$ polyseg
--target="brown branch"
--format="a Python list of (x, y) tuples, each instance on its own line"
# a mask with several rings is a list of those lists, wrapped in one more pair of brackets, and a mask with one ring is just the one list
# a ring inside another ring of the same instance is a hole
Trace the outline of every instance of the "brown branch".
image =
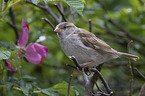
[(72, 72), (70, 76), (68, 87), (68, 96), (70, 96), (70, 91), (71, 83), (73, 76), (74, 69), (72, 67)]
[(142, 96), (142, 94), (145, 88), (145, 82), (142, 86), (138, 96)]
[(89, 32), (92, 32), (92, 22), (90, 18), (89, 21)]
[[(129, 96), (132, 96), (133, 88), (133, 74), (132, 65), (130, 59), (128, 60), (130, 73), (131, 74), (130, 79), (130, 89)], [(128, 44), (128, 48), (127, 46), (128, 50), (128, 54), (130, 51), (131, 43), (134, 41), (131, 40)]]
[(73, 19), (75, 12), (70, 6), (70, 15), (69, 19), (72, 24), (73, 20)]
[(145, 42), (138, 38), (132, 34), (130, 33), (132, 32), (130, 32), (126, 29), (117, 23), (108, 16), (107, 10), (104, 5), (100, 0), (95, 0), (98, 2), (105, 13), (107, 17), (106, 20), (108, 20), (108, 22), (115, 26), (117, 28), (124, 32), (128, 37), (136, 41), (145, 46)]
[(107, 10), (104, 5), (100, 0), (96, 0), (96, 2), (98, 2), (103, 10), (104, 10), (105, 13), (107, 13)]
[[(85, 82), (85, 95), (83, 96), (91, 96), (92, 93), (93, 95), (93, 87), (95, 83), (96, 85), (96, 80), (93, 79), (97, 79), (99, 77), (101, 80), (108, 94), (110, 94), (110, 96), (113, 94), (113, 93), (110, 88), (106, 81), (99, 71), (95, 68), (89, 68), (90, 71), (95, 73), (93, 74), (95, 75), (93, 75), (91, 80), (89, 80), (86, 74), (84, 73), (86, 72), (81, 72), (84, 78)], [(70, 67), (77, 69), (79, 68), (79, 70), (82, 70), (82, 68), (79, 64), (77, 60), (76, 60), (74, 56), (69, 56), (70, 59), (75, 63), (76, 67), (68, 64), (66, 64)], [(102, 65), (101, 64), (98, 68), (100, 71), (102, 66)], [(84, 70), (87, 70), (85, 67)], [(103, 93), (101, 94), (105, 94), (107, 93)]]
[[(60, 10), (63, 12), (65, 12), (63, 10), (63, 6), (61, 1), (59, 1)], [(62, 20), (62, 16), (59, 12), (59, 18), (61, 22)]]
[(97, 73), (99, 77), (104, 85), (105, 88), (108, 94), (112, 95), (113, 93), (109, 86), (107, 82), (101, 74), (96, 68), (90, 68), (91, 71), (96, 73), (96, 75)]
[(123, 32), (130, 38), (136, 41), (145, 46), (145, 42), (141, 40), (132, 34), (130, 33), (132, 32), (130, 32), (126, 29), (111, 19), (107, 20), (113, 25), (119, 29)]
[(15, 40), (16, 44), (19, 38), (19, 33), (16, 22), (14, 13), (11, 7), (9, 10), (9, 14), (11, 18), (12, 22), (13, 23), (7, 22), (14, 30), (16, 37), (16, 42)]
[(134, 68), (139, 75), (145, 80), (145, 77), (136, 67)]
[(47, 18), (42, 18), (42, 20), (43, 20), (51, 26), (54, 31), (55, 27)]
[(26, 0), (26, 2), (35, 6), (41, 9), (43, 9), (43, 10), (48, 12), (54, 19), (57, 23), (60, 23), (61, 21), (59, 19), (49, 7), (45, 2), (44, 5), (45, 6), (38, 4), (37, 5), (33, 3), (29, 0)]
[(63, 19), (66, 23), (67, 21), (67, 20), (64, 14), (57, 4), (54, 4), (57, 9), (62, 16)]

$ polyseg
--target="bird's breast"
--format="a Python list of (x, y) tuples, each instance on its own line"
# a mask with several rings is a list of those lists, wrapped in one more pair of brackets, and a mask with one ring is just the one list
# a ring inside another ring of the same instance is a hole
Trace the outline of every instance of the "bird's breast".
[(85, 46), (78, 37), (76, 37), (72, 38), (74, 37), (70, 38), (60, 39), (60, 44), (62, 49), (67, 56), (75, 56), (78, 61), (80, 64), (94, 60), (96, 57), (96, 51), (93, 49)]

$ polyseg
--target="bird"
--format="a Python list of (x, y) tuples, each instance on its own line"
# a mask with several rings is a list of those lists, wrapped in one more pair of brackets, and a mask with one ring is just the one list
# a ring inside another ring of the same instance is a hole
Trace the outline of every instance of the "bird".
[(55, 27), (54, 32), (56, 32), (59, 39), (59, 41), (61, 48), (67, 57), (74, 56), (80, 65), (84, 66), (93, 67), (97, 66), (111, 59), (116, 58), (125, 57), (137, 61), (135, 60), (140, 58), (138, 56), (126, 53), (120, 52), (117, 51), (112, 48), (106, 43), (102, 40), (97, 37), (92, 33), (84, 29), (76, 27), (73, 23), (67, 22), (62, 22)]

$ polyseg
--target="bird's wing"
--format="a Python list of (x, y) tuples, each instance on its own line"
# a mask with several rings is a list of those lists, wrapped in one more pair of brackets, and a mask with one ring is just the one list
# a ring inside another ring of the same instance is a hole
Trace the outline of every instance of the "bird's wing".
[(94, 34), (83, 29), (79, 29), (74, 33), (78, 34), (78, 35), (81, 39), (81, 40), (85, 46), (90, 47), (96, 50), (101, 50), (105, 52), (114, 53), (114, 52), (111, 47), (102, 40), (96, 37)]

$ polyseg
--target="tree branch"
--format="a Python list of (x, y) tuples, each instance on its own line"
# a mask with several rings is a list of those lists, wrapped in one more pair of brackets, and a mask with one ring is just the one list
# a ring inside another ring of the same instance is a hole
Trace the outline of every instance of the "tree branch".
[(145, 88), (145, 82), (142, 86), (138, 96), (142, 96), (142, 94)]
[(126, 29), (111, 19), (107, 20), (113, 25), (119, 29), (123, 32), (126, 33), (127, 36), (136, 41), (145, 46), (145, 42), (141, 40), (132, 34), (130, 33), (132, 32), (130, 32)]
[(73, 21), (73, 19), (75, 12), (70, 6), (70, 19), (69, 17), (71, 24)]
[(65, 16), (64, 15), (64, 14), (57, 4), (54, 4), (57, 9), (62, 16), (63, 19), (66, 23), (67, 21), (67, 20)]
[(104, 12), (107, 16), (106, 20), (108, 20), (108, 22), (115, 26), (117, 28), (124, 32), (128, 37), (136, 41), (145, 46), (145, 42), (141, 40), (132, 34), (130, 33), (132, 32), (130, 32), (126, 29), (117, 23), (109, 17), (107, 12), (108, 12), (104, 5), (100, 0), (96, 0), (96, 3), (97, 1), (100, 5)]
[(15, 40), (16, 44), (19, 38), (19, 35), (17, 26), (14, 13), (11, 7), (9, 10), (9, 14), (11, 18), (12, 22), (13, 23), (7, 22), (14, 30), (16, 37), (16, 42)]
[[(128, 61), (129, 64), (130, 76), (131, 74), (130, 79), (130, 89), (129, 96), (132, 96), (133, 88), (133, 74), (132, 65), (130, 59)], [(128, 48), (127, 46), (128, 50), (128, 53), (130, 53), (130, 51), (131, 43), (134, 41), (131, 40), (128, 44)]]
[(92, 32), (92, 22), (90, 18), (89, 21), (89, 32)]
[(70, 96), (70, 91), (71, 83), (73, 76), (74, 69), (72, 69), (72, 72), (70, 76), (68, 87), (68, 96)]
[(134, 68), (139, 75), (145, 80), (145, 77), (136, 67)]
[(39, 4), (36, 5), (29, 0), (26, 0), (26, 2), (35, 6), (41, 9), (43, 9), (43, 10), (48, 12), (54, 19), (57, 23), (60, 23), (61, 21), (59, 19), (53, 12), (45, 2), (44, 5), (45, 6), (43, 6)]
[(47, 18), (42, 18), (42, 20), (43, 20), (51, 26), (54, 31), (55, 27)]

